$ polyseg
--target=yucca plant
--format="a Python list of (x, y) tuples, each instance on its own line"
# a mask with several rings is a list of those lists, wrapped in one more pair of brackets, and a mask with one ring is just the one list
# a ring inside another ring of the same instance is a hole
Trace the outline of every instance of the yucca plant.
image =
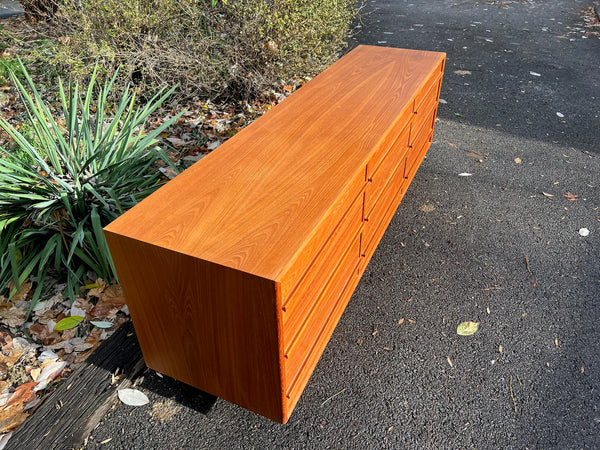
[(35, 146), (1, 116), (0, 125), (18, 145), (19, 151), (12, 153), (0, 147), (0, 291), (12, 296), (31, 275), (37, 278), (32, 307), (43, 292), (43, 280), (49, 273), (67, 282), (67, 293), (73, 300), (77, 287), (85, 284), (88, 271), (109, 281), (116, 279), (115, 269), (101, 228), (158, 188), (162, 179), (158, 164), (173, 164), (157, 146), (157, 136), (177, 119), (179, 114), (147, 133), (143, 129), (148, 118), (173, 91), (162, 89), (143, 106), (136, 106), (136, 94), (127, 87), (113, 107), (112, 117), (108, 117), (109, 97), (115, 76), (102, 87), (96, 87), (96, 77), (94, 73), (87, 89), (81, 90), (78, 84), (69, 84), (67, 90), (59, 81), (59, 91), (63, 116), (56, 119), (34, 85), (25, 67), (21, 63), (24, 85), (13, 73), (11, 78), (18, 91), (27, 113), (30, 127), (34, 130)]

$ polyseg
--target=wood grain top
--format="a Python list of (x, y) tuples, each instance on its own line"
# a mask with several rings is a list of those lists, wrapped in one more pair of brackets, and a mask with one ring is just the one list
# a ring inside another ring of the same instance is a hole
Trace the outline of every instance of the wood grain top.
[(410, 98), (425, 82), (430, 73), (445, 58), (443, 53), (364, 46), (359, 46), (270, 111), (187, 170), (106, 227), (105, 232), (120, 235), (276, 281), (284, 274), (353, 176), (364, 169), (366, 162), (406, 110), (411, 107)]

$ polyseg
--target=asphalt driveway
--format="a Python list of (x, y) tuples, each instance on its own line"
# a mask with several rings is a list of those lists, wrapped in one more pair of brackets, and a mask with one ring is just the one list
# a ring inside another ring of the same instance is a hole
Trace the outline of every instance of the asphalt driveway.
[[(592, 1), (546, 1), (401, 0), (367, 2), (362, 26), (353, 43), (446, 51), (448, 58), (433, 145), (364, 275), (288, 424), (282, 426), (148, 370), (138, 386), (148, 393), (152, 404), (137, 408), (118, 403), (87, 440), (87, 449), (174, 448), (547, 448), (573, 449), (600, 448), (600, 40), (583, 27), (582, 12)], [(467, 320), (480, 322), (479, 332), (470, 337), (456, 335), (457, 324)]]

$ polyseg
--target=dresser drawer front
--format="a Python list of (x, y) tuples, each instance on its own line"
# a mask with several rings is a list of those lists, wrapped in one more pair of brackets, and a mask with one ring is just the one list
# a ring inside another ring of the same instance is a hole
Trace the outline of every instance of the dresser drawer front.
[(392, 139), (387, 139), (387, 146), (382, 146), (376, 151), (368, 162), (365, 173), (365, 182), (372, 178), (384, 160), (391, 151), (392, 149), (396, 147), (404, 140), (406, 141), (406, 145), (408, 145), (408, 139), (410, 134), (411, 124), (410, 120), (414, 114), (410, 110), (411, 114), (407, 115), (407, 118), (403, 125), (402, 129), (400, 133), (394, 134)]
[(287, 345), (284, 353), (287, 388), (288, 396), (301, 377), (301, 372), (305, 370), (312, 372), (315, 365), (311, 363), (317, 360), (321, 353), (341, 315), (336, 313), (340, 304), (344, 299), (344, 294), (349, 284), (359, 281), (357, 269), (360, 258), (360, 241), (361, 237), (359, 232), (354, 238), (350, 246), (315, 303), (294, 339)]
[(384, 188), (375, 207), (370, 214), (369, 219), (365, 223), (361, 245), (361, 258), (369, 259), (378, 243), (381, 237), (378, 232), (384, 221), (383, 229), (387, 228), (387, 223), (384, 219), (390, 208), (395, 211), (406, 188), (408, 183), (404, 178), (404, 169), (406, 161), (404, 158), (390, 179), (388, 184)]
[(431, 144), (433, 135), (433, 129), (430, 129), (429, 133), (424, 140), (420, 141), (420, 147), (416, 147), (415, 157), (411, 168), (407, 164), (405, 172), (406, 183), (410, 183), (422, 161), (425, 155)]
[(435, 119), (436, 108), (434, 107), (429, 113), (416, 136), (414, 140), (412, 141), (407, 154), (405, 169), (404, 174), (405, 178), (408, 178), (410, 173), (418, 160), (425, 142), (429, 140), (430, 135), (432, 134), (434, 121)]
[(432, 72), (428, 80), (424, 85), (415, 95), (413, 103), (413, 114), (419, 114), (422, 109), (421, 107), (426, 98), (433, 97), (437, 99), (439, 98), (439, 94), (443, 72), (444, 63), (442, 61), (438, 66), (436, 70)]
[(361, 201), (363, 197), (363, 192), (365, 183), (364, 178), (364, 167), (356, 172), (337, 200), (310, 239), (298, 253), (294, 260), (286, 270), (280, 280), (281, 286), (281, 294), (284, 307), (287, 307), (287, 302), (291, 301), (293, 297), (291, 294), (296, 289), (296, 285), (301, 281), (312, 264), (331, 237), (341, 225), (344, 216), (348, 210), (348, 205), (352, 205), (355, 200)]
[(282, 320), (283, 324), (283, 342), (286, 347), (294, 338), (301, 328), (307, 317), (336, 268), (348, 249), (354, 242), (355, 237), (358, 233), (362, 225), (363, 205), (362, 195), (353, 202), (340, 223), (283, 304)]
[(422, 103), (419, 105), (416, 117), (412, 120), (416, 120), (418, 130), (423, 123), (424, 123), (432, 110), (436, 108), (439, 101), (439, 92), (441, 88), (441, 78), (439, 78), (435, 84), (435, 85), (431, 87), (429, 94), (424, 98)]
[[(386, 156), (368, 180), (365, 189), (365, 202), (364, 213), (365, 223), (372, 220), (371, 216), (385, 188), (389, 183), (391, 178), (396, 175), (398, 167), (404, 165), (411, 133), (411, 125), (404, 130)], [(403, 172), (403, 168), (399, 173), (400, 177)]]
[(386, 206), (388, 208), (382, 208), (377, 210), (378, 221), (367, 225), (364, 230), (363, 235), (363, 239), (361, 243), (361, 260), (359, 266), (359, 272), (362, 274), (376, 249), (396, 211), (408, 187), (408, 182), (403, 177), (399, 177), (399, 180), (396, 180), (400, 187), (394, 188), (386, 189), (386, 195), (390, 199)]

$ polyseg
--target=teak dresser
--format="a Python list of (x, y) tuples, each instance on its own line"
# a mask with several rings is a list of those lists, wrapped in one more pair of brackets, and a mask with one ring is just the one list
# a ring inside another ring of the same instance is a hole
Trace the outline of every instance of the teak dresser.
[(281, 423), (286, 423), (355, 288), (431, 142), (445, 61), (444, 53), (361, 46), (354, 49), (291, 96), (104, 229), (146, 363), (151, 368)]

